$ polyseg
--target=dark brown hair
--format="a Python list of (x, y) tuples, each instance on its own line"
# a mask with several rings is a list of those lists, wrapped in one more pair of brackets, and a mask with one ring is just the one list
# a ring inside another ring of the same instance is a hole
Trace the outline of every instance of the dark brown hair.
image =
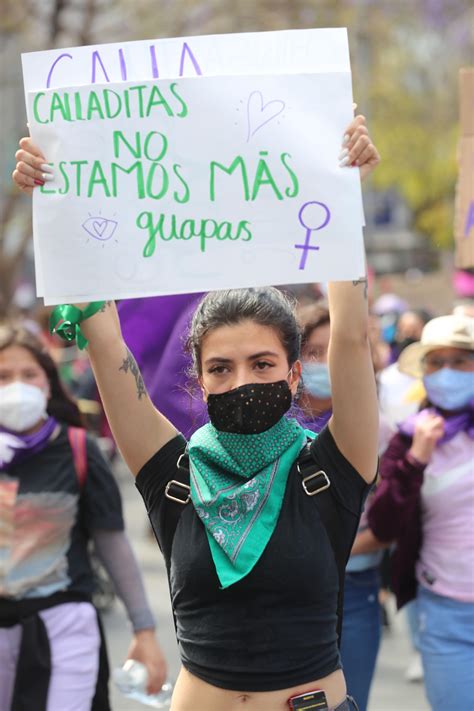
[(29, 351), (46, 375), (50, 386), (50, 397), (46, 411), (60, 422), (77, 427), (84, 427), (83, 419), (77, 404), (66, 391), (61, 381), (56, 364), (41, 340), (25, 327), (10, 323), (0, 323), (0, 351), (17, 346)]
[(187, 349), (192, 356), (194, 375), (200, 376), (202, 372), (201, 358), (203, 338), (210, 332), (222, 326), (229, 325), (235, 325), (245, 320), (250, 320), (260, 325), (271, 327), (276, 331), (287, 354), (288, 362), (290, 368), (300, 356), (301, 337), (299, 327), (296, 319), (294, 305), (286, 295), (274, 287), (233, 289), (207, 293), (197, 307), (192, 319), (189, 336), (187, 342)]
[(313, 331), (319, 327), (330, 323), (330, 315), (328, 305), (324, 302), (316, 302), (309, 304), (307, 304), (298, 310), (298, 319), (302, 332), (302, 348), (304, 348), (310, 338)]

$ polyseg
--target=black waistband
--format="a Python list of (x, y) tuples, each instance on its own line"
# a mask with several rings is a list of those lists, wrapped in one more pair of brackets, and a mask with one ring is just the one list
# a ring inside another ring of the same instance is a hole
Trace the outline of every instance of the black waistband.
[(47, 597), (29, 598), (17, 600), (6, 598), (0, 598), (0, 627), (11, 627), (20, 623), (27, 618), (39, 612), (61, 604), (72, 602), (91, 602), (90, 596), (82, 593), (77, 593), (70, 591), (56, 593)]
[(43, 621), (38, 613), (34, 613), (22, 619), (20, 624), (22, 629), (11, 707), (11, 711), (28, 711), (33, 708), (39, 711), (46, 711), (48, 692), (51, 673), (51, 651), (47, 631)]
[(39, 612), (68, 602), (90, 602), (88, 596), (81, 594), (69, 592), (60, 592), (44, 598), (35, 598), (20, 600), (15, 600), (0, 598), (0, 627), (11, 627), (17, 624), (21, 625), (21, 637), (11, 707), (11, 711), (30, 711), (33, 707), (38, 711), (46, 711), (48, 691), (51, 673), (51, 653), (47, 631)]

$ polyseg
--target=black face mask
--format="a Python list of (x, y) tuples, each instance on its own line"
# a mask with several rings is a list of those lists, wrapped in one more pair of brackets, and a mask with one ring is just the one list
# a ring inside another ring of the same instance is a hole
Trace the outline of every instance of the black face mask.
[(221, 431), (242, 434), (256, 434), (266, 431), (276, 424), (291, 406), (292, 398), (291, 391), (286, 380), (276, 382), (247, 384), (221, 394), (208, 394), (207, 404), (209, 417), (212, 424), (216, 429)]

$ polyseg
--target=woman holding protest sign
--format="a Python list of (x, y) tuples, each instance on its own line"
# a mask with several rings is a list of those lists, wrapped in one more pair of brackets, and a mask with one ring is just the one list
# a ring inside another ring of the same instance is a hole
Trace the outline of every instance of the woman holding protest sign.
[(0, 324), (0, 711), (105, 711), (109, 710), (107, 653), (100, 623), (92, 602), (95, 585), (88, 544), (91, 540), (125, 606), (134, 631), (129, 656), (143, 662), (149, 671), (149, 691), (157, 692), (165, 678), (166, 664), (155, 637), (153, 616), (147, 601), (139, 569), (124, 529), (120, 493), (111, 471), (94, 441), (82, 428), (79, 410), (63, 389), (54, 361), (38, 338), (20, 325)]
[[(301, 374), (300, 335), (293, 308), (280, 291), (272, 288), (246, 289), (209, 293), (194, 313), (189, 342), (196, 373), (211, 421), (186, 441), (152, 404), (135, 361), (122, 339), (118, 317), (112, 303), (56, 307), (52, 326), (69, 338), (73, 330), (87, 347), (110, 424), (125, 460), (135, 475), (168, 568), (173, 609), (183, 666), (176, 683), (172, 711), (233, 711), (245, 705), (251, 711), (298, 709), (318, 702), (317, 708), (345, 711), (356, 707), (348, 698), (338, 650), (338, 614), (342, 601), (342, 579), (365, 497), (376, 473), (378, 414), (376, 389), (367, 333), (366, 279), (329, 285), (332, 332), (328, 363), (331, 371), (333, 415), (317, 438), (285, 415), (298, 389)], [(364, 178), (380, 160), (361, 116), (355, 117), (345, 133), (341, 166), (358, 165)], [(22, 139), (14, 181), (27, 192), (41, 176), (45, 159), (29, 139)]]

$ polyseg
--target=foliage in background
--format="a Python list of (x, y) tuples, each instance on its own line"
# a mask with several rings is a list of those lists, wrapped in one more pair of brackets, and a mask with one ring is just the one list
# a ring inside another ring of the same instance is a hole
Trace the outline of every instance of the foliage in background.
[[(456, 149), (458, 126), (458, 68), (472, 62), (474, 11), (469, 0), (2, 0), (0, 28), (3, 50), (10, 58), (20, 52), (54, 47), (158, 37), (312, 27), (348, 26), (354, 76), (354, 92), (360, 111), (368, 115), (372, 132), (384, 160), (374, 175), (372, 186), (375, 190), (395, 189), (412, 210), (412, 227), (427, 235), (438, 248), (452, 244), (452, 219), (456, 173)], [(5, 183), (0, 205), (0, 312), (10, 301), (30, 238), (29, 204), (11, 186), (9, 175), (2, 173)], [(9, 128), (4, 120), (2, 142), (5, 165), (13, 164), (14, 145), (24, 132), (15, 121)], [(22, 88), (18, 62), (14, 81), (4, 56), (0, 55), (0, 84), (16, 82), (17, 99), (21, 102)]]

